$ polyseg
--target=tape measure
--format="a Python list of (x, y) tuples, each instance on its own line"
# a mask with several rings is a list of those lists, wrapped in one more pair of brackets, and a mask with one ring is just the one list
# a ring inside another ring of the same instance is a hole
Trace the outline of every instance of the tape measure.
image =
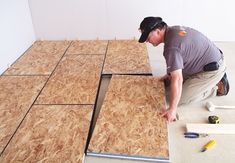
[(218, 124), (219, 122), (219, 117), (214, 115), (213, 116), (209, 116), (208, 119), (209, 123), (212, 124)]

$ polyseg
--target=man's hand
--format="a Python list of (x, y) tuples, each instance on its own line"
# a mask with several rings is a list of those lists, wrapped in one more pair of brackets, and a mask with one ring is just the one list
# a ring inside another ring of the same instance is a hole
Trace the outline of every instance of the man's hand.
[(161, 116), (166, 118), (168, 122), (172, 122), (177, 120), (176, 111), (176, 109), (172, 109), (170, 108), (165, 111), (161, 113)]

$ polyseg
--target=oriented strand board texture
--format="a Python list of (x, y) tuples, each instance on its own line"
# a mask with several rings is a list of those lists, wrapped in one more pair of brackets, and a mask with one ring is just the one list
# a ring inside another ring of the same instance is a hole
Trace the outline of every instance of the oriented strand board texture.
[(107, 45), (108, 41), (100, 40), (91, 40), (89, 41), (73, 41), (67, 52), (67, 54), (102, 54), (104, 55), (106, 51), (107, 47)]
[(108, 46), (108, 50), (106, 56), (104, 67), (103, 74), (151, 74), (151, 70), (148, 57), (146, 45), (145, 44), (141, 44), (134, 40), (116, 40), (114, 41), (110, 41)]
[(0, 79), (0, 153), (2, 152), (3, 148), (4, 148), (19, 124), (32, 104), (36, 98), (40, 90), (41, 90), (47, 79), (47, 77), (39, 77), (33, 76), (35, 77), (11, 76), (1, 76)]
[(101, 153), (117, 154), (133, 156), (155, 157), (157, 158), (169, 158), (168, 150), (167, 127), (166, 120), (158, 115), (165, 108), (164, 87), (162, 82), (160, 82), (158, 78), (147, 76), (113, 76), (111, 81), (95, 127), (88, 150), (92, 152)]
[(65, 41), (38, 41), (33, 44), (33, 45), (25, 54), (4, 73), (4, 75), (50, 75), (68, 47), (70, 43), (71, 42)]
[(48, 162), (52, 163), (67, 162), (80, 163), (84, 152), (84, 148), (89, 128), (92, 110), (92, 105), (88, 106), (66, 105), (53, 105), (48, 106), (44, 105), (34, 105), (27, 116), (3, 154), (0, 162), (4, 163), (13, 162)]
[(68, 55), (63, 58), (60, 64), (57, 68), (55, 72), (52, 76), (36, 102), (38, 104), (94, 104), (95, 102), (96, 95), (98, 88), (99, 82), (103, 61), (104, 55)]

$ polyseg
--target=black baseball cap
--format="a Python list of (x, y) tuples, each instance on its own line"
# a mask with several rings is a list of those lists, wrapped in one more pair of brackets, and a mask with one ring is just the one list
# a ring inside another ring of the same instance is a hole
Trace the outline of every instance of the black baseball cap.
[(141, 32), (142, 33), (139, 39), (139, 42), (142, 43), (146, 41), (150, 32), (156, 28), (159, 24), (163, 22), (161, 17), (148, 17), (144, 18), (140, 25), (140, 28), (139, 29)]

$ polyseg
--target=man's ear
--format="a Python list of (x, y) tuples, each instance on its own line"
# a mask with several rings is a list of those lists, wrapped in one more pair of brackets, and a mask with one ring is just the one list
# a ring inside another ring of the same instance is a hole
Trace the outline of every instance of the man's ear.
[(157, 34), (160, 34), (161, 30), (157, 28), (158, 29), (154, 29), (157, 31)]

